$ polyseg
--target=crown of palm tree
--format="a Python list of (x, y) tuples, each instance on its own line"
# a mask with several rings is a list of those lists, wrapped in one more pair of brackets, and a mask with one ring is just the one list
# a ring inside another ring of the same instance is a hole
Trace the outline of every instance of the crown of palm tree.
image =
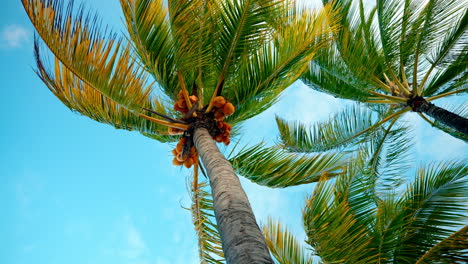
[[(413, 1), (409, 0), (377, 0), (374, 8), (366, 9), (363, 1), (344, 0), (334, 1), (323, 0), (324, 3), (331, 2), (340, 22), (340, 29), (335, 36), (334, 44), (320, 50), (303, 77), (304, 81), (312, 88), (343, 98), (361, 102), (372, 108), (381, 106), (390, 110), (373, 127), (378, 126), (392, 119), (397, 119), (408, 111), (415, 111), (433, 126), (462, 139), (467, 140), (467, 132), (466, 105), (461, 108), (452, 108), (458, 115), (434, 106), (431, 101), (448, 96), (467, 93), (468, 25), (468, 9), (464, 1), (446, 0)], [(431, 121), (426, 115), (436, 119)]]

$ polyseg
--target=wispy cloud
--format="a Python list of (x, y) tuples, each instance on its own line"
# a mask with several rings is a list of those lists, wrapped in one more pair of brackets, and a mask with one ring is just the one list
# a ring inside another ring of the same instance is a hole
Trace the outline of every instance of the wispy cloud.
[(139, 260), (146, 255), (147, 251), (147, 247), (139, 231), (133, 223), (129, 216), (126, 219), (126, 247), (120, 252), (124, 257), (131, 260)]
[(30, 31), (24, 27), (19, 25), (11, 24), (13, 25), (8, 25), (3, 27), (0, 34), (0, 47), (3, 48), (17, 48), (21, 47), (30, 40)]

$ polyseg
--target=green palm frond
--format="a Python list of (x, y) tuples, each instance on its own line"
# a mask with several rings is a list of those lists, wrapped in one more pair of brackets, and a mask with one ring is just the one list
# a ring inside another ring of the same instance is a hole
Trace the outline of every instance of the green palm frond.
[(342, 173), (342, 168), (347, 162), (340, 153), (330, 153), (313, 155), (292, 153), (285, 151), (278, 147), (266, 147), (262, 142), (249, 148), (241, 150), (238, 154), (231, 158), (230, 161), (237, 173), (258, 184), (270, 187), (285, 187), (316, 182), (320, 179), (321, 175), (326, 174), (332, 177)]
[[(304, 225), (308, 239), (307, 242), (313, 249), (315, 254), (321, 257), (322, 260), (327, 263), (375, 263), (375, 258), (380, 257), (373, 254), (372, 250), (369, 246), (372, 242), (372, 238), (367, 226), (368, 222), (358, 221), (357, 216), (346, 199), (349, 193), (341, 193), (340, 191), (348, 189), (352, 186), (352, 173), (348, 173), (337, 178), (337, 181), (342, 181), (343, 185), (335, 188), (331, 182), (324, 179), (317, 184), (313, 194), (306, 202), (306, 207), (303, 212), (303, 219)], [(368, 201), (366, 204), (361, 204), (360, 211), (362, 215), (367, 215), (373, 210)], [(364, 191), (361, 195), (367, 195)]]
[(417, 259), (433, 246), (453, 233), (453, 228), (459, 227), (461, 223), (466, 223), (467, 218), (465, 213), (468, 202), (468, 166), (463, 162), (445, 162), (423, 168), (419, 170), (415, 182), (411, 184), (406, 192), (400, 201), (404, 209), (397, 217), (404, 219), (404, 232), (402, 232), (401, 242), (396, 251), (396, 260)]
[[(447, 85), (445, 85), (445, 89), (440, 89), (442, 85), (449, 81), (453, 80), (456, 76), (461, 74), (467, 70), (467, 55), (468, 51), (466, 45), (468, 41), (468, 9), (466, 9), (463, 16), (460, 16), (459, 21), (454, 21), (450, 28), (448, 28), (443, 40), (440, 43), (429, 56), (428, 60), (431, 65), (425, 78), (432, 78), (424, 92), (424, 95), (429, 96), (433, 96), (438, 94), (437, 91), (444, 93), (452, 91), (452, 89), (448, 89)], [(446, 68), (440, 73), (430, 76), (430, 73), (435, 69), (439, 68), (444, 67)], [(458, 85), (453, 85), (453, 88), (463, 87), (463, 83)]]
[(288, 151), (306, 153), (327, 151), (331, 149), (339, 148), (347, 146), (351, 144), (361, 142), (365, 140), (366, 136), (379, 128), (370, 129), (375, 123), (375, 113), (367, 109), (358, 106), (346, 107), (343, 111), (336, 114), (329, 120), (323, 122), (319, 122), (309, 126), (297, 121), (289, 122), (277, 117), (276, 119), (280, 134), (281, 145), (285, 147)]
[(240, 1), (234, 1), (230, 0), (221, 2), (219, 13), (219, 18), (220, 22), (215, 30), (218, 36), (215, 40), (218, 45), (216, 60), (216, 66), (218, 73), (218, 82), (217, 87), (225, 79), (228, 72), (231, 68), (248, 49), (251, 52), (261, 47), (264, 43), (270, 34), (271, 26), (268, 22), (268, 16), (277, 17), (278, 12), (284, 13), (285, 9), (283, 5), (285, 1), (280, 0), (270, 1), (256, 1), (252, 0)]
[(466, 250), (468, 247), (468, 225), (462, 228), (443, 240), (438, 243), (427, 251), (415, 264), (430, 263), (436, 263), (440, 261), (440, 260), (449, 261), (452, 263), (465, 263), (468, 261), (468, 257), (466, 254)]
[(166, 94), (175, 100), (180, 87), (177, 74), (178, 71), (186, 73), (186, 77), (193, 81), (193, 70), (206, 65), (210, 60), (208, 52), (209, 45), (203, 45), (209, 43), (207, 23), (209, 12), (204, 10), (209, 8), (204, 6), (212, 2), (196, 1), (168, 1), (169, 7), (164, 6), (163, 1), (145, 0), (120, 0), (125, 17), (128, 32), (140, 59)]
[(467, 218), (465, 213), (468, 202), (468, 166), (463, 162), (447, 162), (421, 168), (415, 182), (409, 185), (406, 191), (401, 196), (395, 191), (388, 191), (377, 198), (371, 190), (374, 186), (373, 180), (362, 173), (361, 165), (365, 165), (366, 159), (364, 155), (349, 167), (346, 172), (334, 181), (322, 181), (318, 183), (311, 198), (307, 200), (303, 215), (309, 244), (314, 248), (315, 253), (326, 262), (341, 263), (433, 263), (464, 263), (465, 259), (467, 228), (464, 224)]
[(397, 188), (402, 182), (401, 175), (404, 175), (411, 167), (414, 161), (410, 158), (410, 154), (412, 143), (412, 139), (409, 135), (410, 128), (402, 125), (396, 125), (396, 119), (385, 128), (381, 129), (374, 134), (370, 135), (365, 147), (359, 148), (367, 153), (367, 163), (365, 169), (365, 173), (373, 179), (375, 179), (374, 185), (377, 193), (379, 193)]
[[(99, 122), (109, 124), (118, 129), (134, 130), (153, 138), (163, 142), (170, 142), (177, 141), (179, 137), (167, 135), (167, 128), (163, 126), (142, 118), (136, 115), (120, 105), (111, 100), (92, 87), (88, 85), (80, 79), (72, 72), (61, 64), (59, 60), (55, 57), (54, 73), (50, 72), (41, 58), (40, 49), (36, 41), (35, 52), (37, 64), (37, 73), (42, 80), (57, 98), (72, 111), (75, 111)], [(162, 103), (153, 98), (150, 105), (144, 105), (144, 107), (156, 110), (161, 113), (165, 113), (166, 108)]]
[(345, 62), (337, 54), (337, 52), (334, 46), (330, 46), (322, 49), (318, 52), (314, 60), (311, 61), (309, 65), (309, 70), (305, 72), (302, 79), (304, 83), (312, 88), (321, 92), (324, 92), (333, 96), (348, 99), (352, 99), (360, 101), (366, 101), (370, 95), (366, 91), (367, 88), (361, 90), (361, 87), (370, 87), (367, 83), (356, 77), (347, 67)]
[(268, 247), (269, 247), (271, 253), (276, 260), (278, 264), (311, 264), (315, 263), (311, 257), (310, 253), (307, 253), (298, 240), (293, 234), (293, 233), (283, 226), (281, 222), (270, 219), (269, 220), (266, 226), (263, 226), (263, 232), (266, 238)]
[(111, 100), (132, 111), (141, 111), (140, 106), (149, 105), (148, 101), (151, 90), (147, 83), (147, 76), (134, 60), (129, 46), (124, 44), (111, 33), (107, 34), (102, 33), (97, 18), (85, 13), (83, 9), (74, 10), (72, 1), (65, 9), (63, 1), (53, 0), (22, 0), (25, 9), (39, 35), (62, 65), (90, 87), (92, 87)]
[(212, 263), (214, 264), (225, 263), (224, 254), (222, 248), (221, 240), (214, 218), (213, 200), (211, 194), (208, 190), (208, 184), (203, 182), (198, 184), (196, 189), (192, 188), (191, 192), (192, 204), (191, 208), (193, 224), (194, 224), (198, 239), (199, 254), (201, 263)]
[(173, 97), (177, 94), (176, 87), (178, 87), (177, 75), (175, 73), (176, 69), (175, 58), (175, 42), (171, 33), (170, 25), (167, 21), (168, 12), (164, 9), (162, 1), (140, 0), (137, 1), (125, 0), (120, 1), (125, 18), (127, 29), (135, 49), (140, 59), (144, 64), (146, 69), (151, 72), (155, 79), (165, 92)]
[(462, 51), (460, 55), (454, 59), (448, 64), (446, 68), (438, 72), (431, 78), (427, 87), (424, 91), (424, 95), (429, 96), (439, 96), (447, 93), (460, 91), (461, 92), (466, 92), (468, 88), (467, 87), (468, 78), (466, 72), (467, 74), (468, 52), (468, 47), (466, 47), (464, 51)]
[[(225, 93), (227, 98), (231, 98), (235, 105), (253, 104), (257, 101), (268, 98), (273, 103), (281, 92), (299, 78), (302, 73), (306, 70), (308, 62), (314, 57), (318, 50), (326, 45), (330, 40), (330, 33), (336, 30), (335, 20), (330, 20), (331, 26), (327, 23), (327, 18), (331, 16), (331, 10), (327, 7), (322, 10), (315, 13), (292, 9), (291, 14), (287, 13), (286, 18), (281, 22), (283, 25), (275, 30), (272, 34), (268, 42), (257, 49), (251, 51), (251, 55), (240, 58), (238, 64), (238, 70), (228, 77), (225, 86)], [(269, 102), (264, 100), (264, 104)]]

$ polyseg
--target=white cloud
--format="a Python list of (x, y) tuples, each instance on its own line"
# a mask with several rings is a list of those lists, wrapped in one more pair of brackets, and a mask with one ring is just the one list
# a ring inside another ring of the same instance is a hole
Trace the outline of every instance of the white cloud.
[(1, 32), (1, 38), (0, 47), (5, 48), (17, 48), (21, 47), (24, 43), (28, 42), (30, 37), (30, 34), (29, 30), (22, 26), (17, 25), (13, 24), (14, 25), (10, 25), (4, 26)]
[(125, 245), (120, 251), (120, 255), (125, 258), (129, 261), (128, 263), (148, 263), (148, 248), (140, 232), (133, 222), (131, 217), (127, 216), (125, 219), (125, 227), (124, 231)]

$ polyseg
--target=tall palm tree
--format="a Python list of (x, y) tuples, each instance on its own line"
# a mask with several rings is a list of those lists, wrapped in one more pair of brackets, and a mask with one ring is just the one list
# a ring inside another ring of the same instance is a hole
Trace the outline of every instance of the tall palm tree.
[(340, 22), (340, 30), (336, 33), (333, 45), (321, 50), (310, 64), (309, 70), (304, 74), (303, 79), (311, 88), (331, 94), (337, 97), (354, 100), (375, 108), (386, 108), (387, 112), (373, 127), (398, 118), (410, 111), (417, 112), (422, 118), (433, 126), (462, 139), (468, 140), (468, 116), (464, 116), (459, 109), (445, 109), (435, 106), (432, 102), (438, 99), (467, 93), (468, 30), (468, 7), (464, 1), (444, 0), (415, 1), (409, 0), (376, 0), (376, 6), (368, 9), (362, 0), (339, 0), (335, 1), (323, 0), (324, 4), (330, 1)]
[[(319, 48), (326, 45), (335, 27), (328, 7), (316, 14), (295, 6), (294, 1), (236, 0), (217, 1), (203, 0), (182, 1), (172, 0), (120, 0), (129, 34), (124, 38), (102, 29), (100, 21), (82, 8), (75, 9), (71, 0), (67, 6), (60, 0), (22, 0), (23, 6), (42, 41), (51, 52), (44, 55), (39, 37), (34, 41), (38, 75), (56, 97), (72, 110), (100, 122), (109, 124), (117, 128), (137, 131), (160, 142), (178, 142), (173, 163), (194, 168), (192, 190), (193, 202), (192, 211), (200, 241), (200, 254), (203, 262), (218, 263), (215, 255), (224, 256), (228, 263), (272, 263), (263, 235), (257, 224), (248, 200), (231, 165), (220, 152), (213, 139), (228, 144), (231, 135), (239, 134), (238, 127), (244, 121), (262, 112), (274, 103), (281, 92), (299, 78)], [(320, 170), (337, 171), (340, 155), (297, 156), (258, 145), (242, 151), (243, 155), (232, 158), (236, 170), (249, 175), (250, 179), (261, 184), (281, 187), (319, 180)], [(199, 169), (208, 176), (213, 199), (211, 201), (198, 177)], [(217, 223), (210, 222), (209, 208), (214, 208)], [(284, 170), (289, 165), (306, 161), (304, 165)], [(264, 153), (276, 153), (274, 157), (263, 160)], [(53, 67), (44, 59), (49, 55), (53, 58)], [(245, 166), (261, 160), (262, 166)]]

